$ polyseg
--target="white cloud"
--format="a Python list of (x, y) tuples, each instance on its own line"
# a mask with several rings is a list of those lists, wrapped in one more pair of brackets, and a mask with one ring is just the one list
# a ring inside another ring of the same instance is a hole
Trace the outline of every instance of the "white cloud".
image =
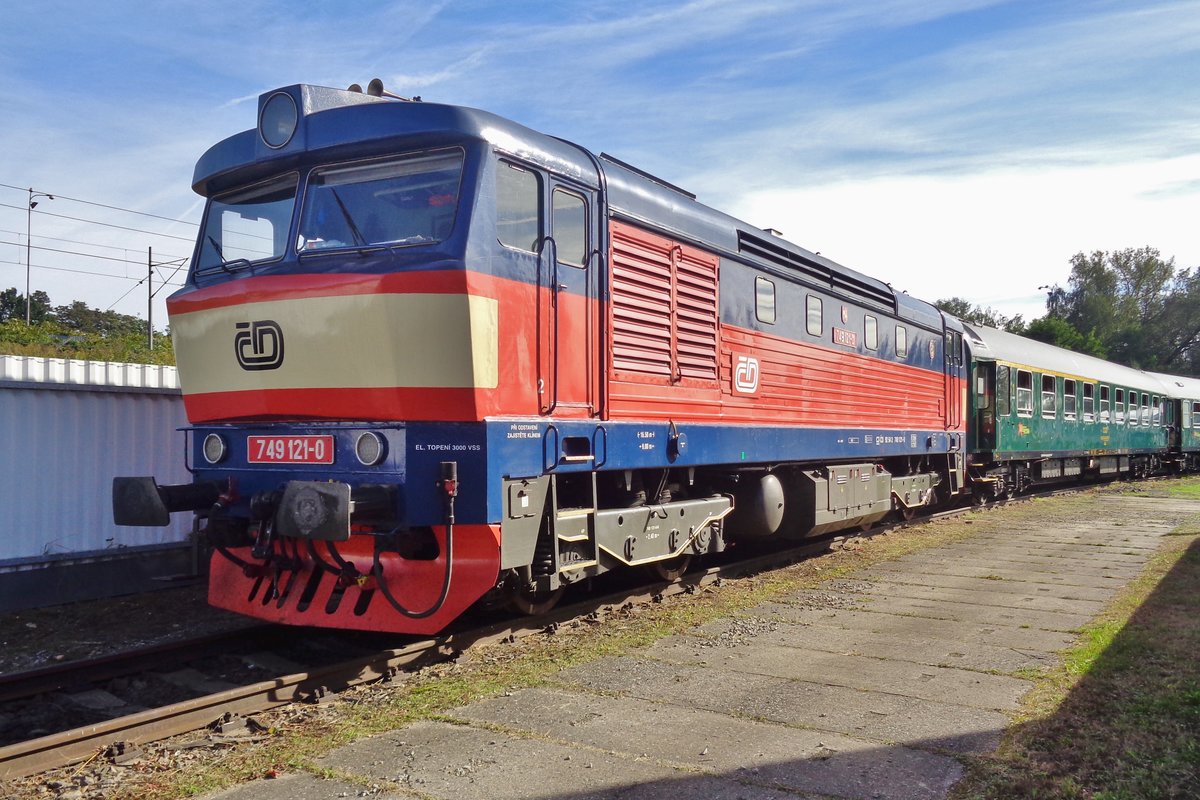
[(760, 226), (781, 229), (786, 238), (928, 301), (957, 295), (1008, 314), (1023, 313), (1027, 319), (1044, 314), (1044, 294), (1037, 287), (1067, 281), (1070, 257), (1075, 253), (1152, 245), (1166, 257), (1175, 256), (1177, 267), (1200, 266), (1200, 243), (1194, 235), (1200, 185), (1180, 179), (1200, 175), (1200, 156), (1120, 164), (1011, 169), (952, 176), (899, 176), (844, 182), (793, 190), (753, 191), (733, 201), (735, 215)]

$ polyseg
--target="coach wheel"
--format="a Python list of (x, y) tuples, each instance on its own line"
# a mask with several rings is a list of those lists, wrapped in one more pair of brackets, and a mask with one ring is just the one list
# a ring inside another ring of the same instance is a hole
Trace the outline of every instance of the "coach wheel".
[(692, 554), (683, 554), (672, 558), (651, 563), (647, 567), (653, 575), (669, 583), (677, 581), (685, 574), (689, 567), (692, 558)]
[(520, 613), (531, 616), (537, 616), (547, 613), (555, 607), (561, 598), (565, 590), (564, 585), (554, 590), (540, 592), (527, 586), (519, 585), (515, 582), (510, 582), (507, 586), (507, 598), (510, 606)]

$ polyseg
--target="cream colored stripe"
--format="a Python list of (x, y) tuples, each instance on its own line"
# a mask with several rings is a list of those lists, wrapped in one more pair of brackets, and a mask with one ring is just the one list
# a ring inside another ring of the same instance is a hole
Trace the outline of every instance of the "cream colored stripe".
[[(338, 388), (495, 388), (498, 383), (498, 302), (491, 298), (458, 294), (373, 294), (281, 300), (202, 310), (175, 316), (170, 320), (184, 394), (265, 389)], [(283, 332), (284, 360), (279, 369), (248, 371), (239, 366), (235, 344), (238, 322), (275, 321)]]

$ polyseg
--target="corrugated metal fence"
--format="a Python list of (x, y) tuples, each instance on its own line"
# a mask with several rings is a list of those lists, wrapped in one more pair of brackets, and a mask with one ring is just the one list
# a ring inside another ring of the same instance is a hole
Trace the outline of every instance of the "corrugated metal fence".
[[(189, 480), (183, 461), (184, 439), (178, 429), (187, 425), (174, 367), (9, 356), (0, 356), (0, 610), (111, 594), (95, 565), (118, 560), (125, 563), (113, 578), (116, 589), (128, 585), (130, 576), (168, 567), (162, 557), (163, 551), (186, 552), (190, 523), (184, 514), (168, 528), (119, 528), (112, 523), (111, 478), (118, 475), (153, 475), (162, 483), (183, 483)], [(87, 564), (87, 570), (68, 570), (69, 566)]]

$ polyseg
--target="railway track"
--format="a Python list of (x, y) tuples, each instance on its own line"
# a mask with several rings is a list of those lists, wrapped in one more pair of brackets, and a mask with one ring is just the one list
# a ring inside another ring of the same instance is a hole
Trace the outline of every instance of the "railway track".
[[(117, 745), (137, 745), (204, 729), (229, 719), (242, 718), (290, 703), (313, 702), (358, 685), (392, 677), (409, 670), (454, 657), (472, 647), (531, 634), (612, 608), (647, 603), (672, 595), (692, 593), (723, 578), (737, 578), (779, 568), (902, 526), (920, 524), (974, 510), (966, 506), (878, 527), (868, 532), (842, 533), (688, 573), (677, 581), (628, 587), (563, 606), (545, 615), (478, 624), (436, 637), (404, 642), (401, 646), (379, 646), (388, 636), (351, 634), (349, 646), (345, 632), (306, 631), (298, 638), (295, 627), (255, 626), (223, 634), (0, 677), (0, 703), (7, 704), (85, 685), (95, 685), (146, 673), (148, 668), (190, 673), (197, 688), (229, 677), (199, 675), (195, 666), (207, 657), (261, 661), (260, 667), (279, 666), (260, 680), (247, 680), (213, 691), (199, 691), (184, 699), (157, 704), (79, 726), (13, 741), (0, 746), (0, 779), (22, 778), (91, 759)], [(345, 659), (302, 658), (287, 650), (283, 642), (327, 642), (315, 649), (338, 653), (352, 646), (362, 650)]]

